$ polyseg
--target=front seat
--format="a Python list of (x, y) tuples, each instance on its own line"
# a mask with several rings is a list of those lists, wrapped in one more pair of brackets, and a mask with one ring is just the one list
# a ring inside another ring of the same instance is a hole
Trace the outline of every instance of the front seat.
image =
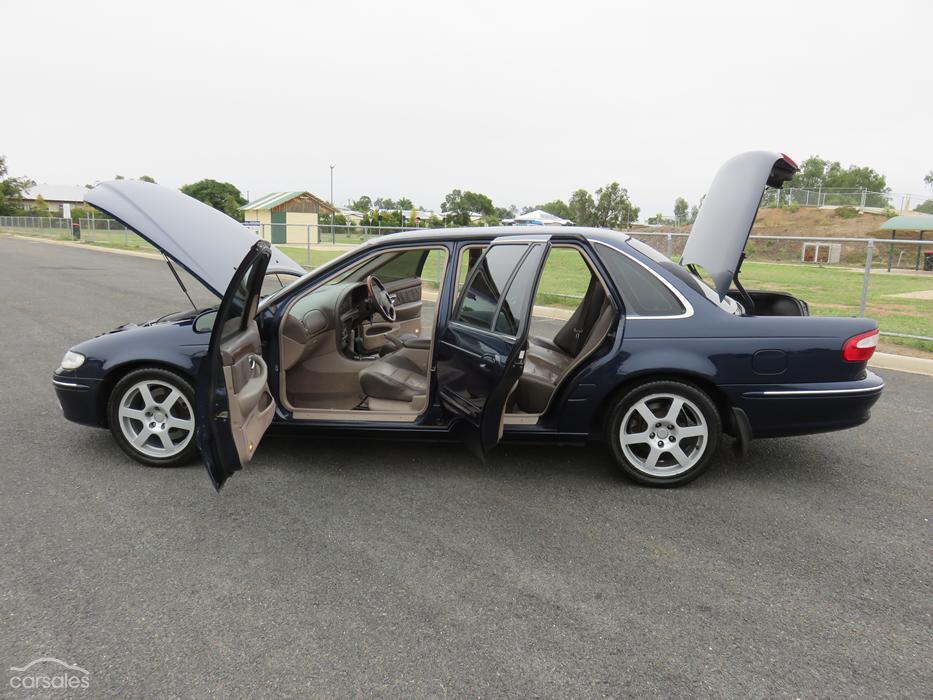
[(388, 400), (410, 402), (416, 397), (427, 395), (427, 349), (404, 347), (399, 350), (372, 362), (359, 373), (359, 380), (362, 390), (368, 397)]

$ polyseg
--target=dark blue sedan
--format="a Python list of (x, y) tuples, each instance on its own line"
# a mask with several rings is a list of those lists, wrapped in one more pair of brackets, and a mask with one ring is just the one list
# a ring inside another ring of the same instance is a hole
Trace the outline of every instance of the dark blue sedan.
[[(672, 487), (693, 480), (708, 467), (725, 432), (742, 451), (751, 439), (840, 430), (866, 422), (884, 382), (865, 367), (878, 341), (877, 323), (869, 319), (810, 317), (806, 303), (787, 294), (744, 290), (738, 277), (745, 246), (765, 186), (779, 187), (798, 170), (788, 156), (755, 151), (732, 158), (718, 172), (696, 220), (679, 265), (621, 232), (571, 227), (520, 227), (429, 230), (383, 236), (270, 293), (263, 289), (269, 273), (297, 274), (295, 263), (224, 215), (176, 191), (137, 181), (106, 182), (89, 191), (86, 200), (140, 234), (217, 295), (221, 304), (116, 329), (71, 348), (52, 377), (66, 419), (109, 429), (128, 455), (149, 466), (175, 466), (200, 455), (216, 488), (251, 459), (269, 427), (293, 431), (460, 439), (481, 456), (504, 438), (565, 443), (606, 440), (625, 474), (641, 484)], [(572, 309), (544, 308), (536, 289), (557, 262), (576, 266), (586, 280), (585, 292)]]

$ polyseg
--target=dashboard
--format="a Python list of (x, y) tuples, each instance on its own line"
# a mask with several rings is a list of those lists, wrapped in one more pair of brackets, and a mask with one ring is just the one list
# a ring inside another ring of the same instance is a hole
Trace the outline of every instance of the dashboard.
[(373, 310), (367, 285), (363, 283), (350, 282), (324, 286), (300, 298), (289, 309), (282, 326), (283, 362), (286, 370), (313, 354), (329, 336), (329, 331), (333, 331), (337, 349), (348, 357), (354, 357), (353, 344), (360, 325), (372, 316)]

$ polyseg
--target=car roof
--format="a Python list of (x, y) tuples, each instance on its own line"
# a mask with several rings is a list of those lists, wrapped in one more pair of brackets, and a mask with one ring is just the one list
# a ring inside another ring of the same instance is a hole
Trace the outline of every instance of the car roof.
[(627, 240), (630, 235), (617, 231), (599, 228), (570, 226), (484, 226), (482, 227), (468, 227), (424, 229), (387, 234), (370, 239), (365, 245), (373, 246), (392, 245), (402, 242), (408, 243), (427, 242), (442, 240), (457, 241), (480, 240), (489, 240), (500, 237), (526, 237), (532, 235), (548, 235), (564, 238), (576, 238), (616, 243)]

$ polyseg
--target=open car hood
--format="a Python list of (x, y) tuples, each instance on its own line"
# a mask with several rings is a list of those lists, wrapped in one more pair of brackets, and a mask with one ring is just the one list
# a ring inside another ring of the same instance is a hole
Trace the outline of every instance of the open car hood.
[(766, 186), (779, 188), (797, 172), (798, 166), (788, 157), (778, 152), (752, 151), (735, 156), (724, 164), (716, 174), (693, 225), (681, 258), (681, 265), (696, 265), (702, 267), (712, 279), (719, 298), (724, 298), (741, 263), (741, 259)]
[[(240, 263), (257, 239), (256, 235), (225, 214), (177, 190), (142, 181), (118, 180), (101, 183), (86, 193), (85, 201), (119, 221), (156, 247), (169, 258), (179, 264), (221, 299)], [(268, 272), (286, 272), (302, 275), (306, 270), (273, 246)]]

